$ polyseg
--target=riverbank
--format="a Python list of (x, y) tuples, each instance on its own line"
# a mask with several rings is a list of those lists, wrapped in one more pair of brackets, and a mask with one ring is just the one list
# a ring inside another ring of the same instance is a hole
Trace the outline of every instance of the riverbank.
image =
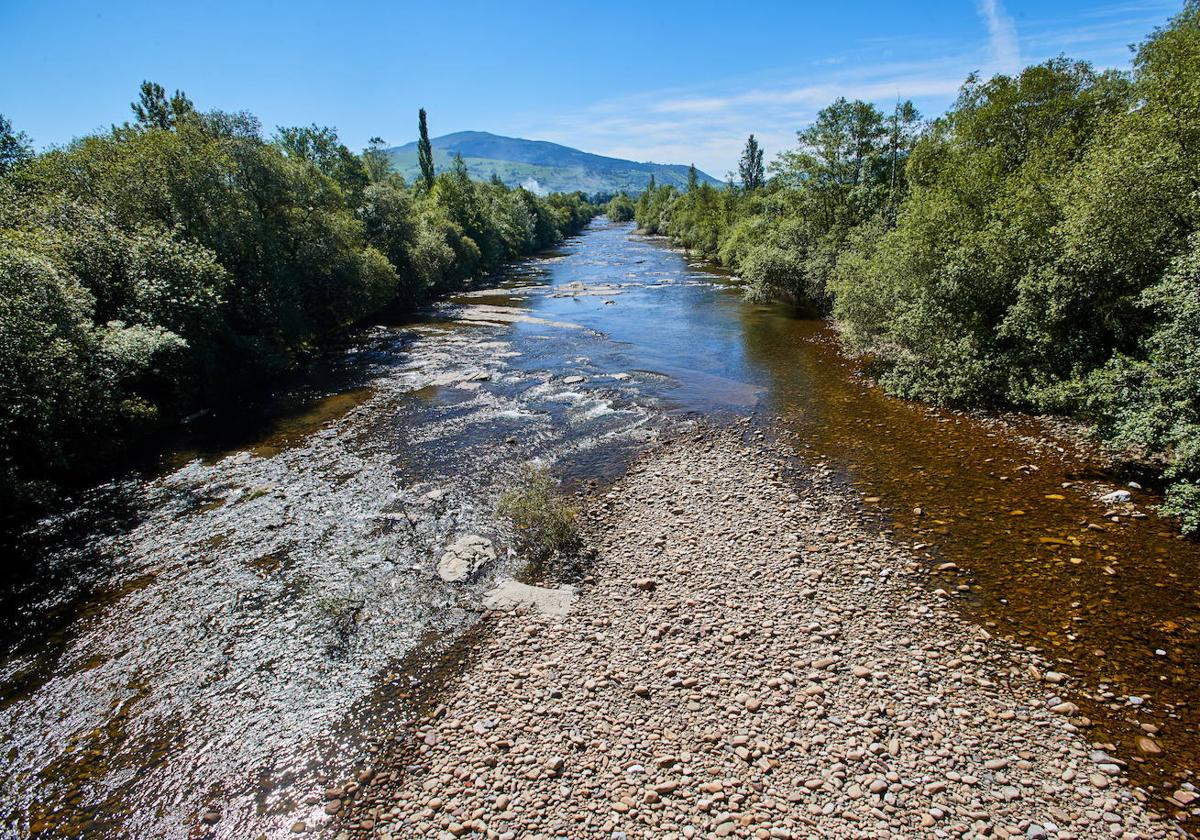
[(1124, 780), (1123, 761), (1090, 741), (1062, 676), (1036, 656), (963, 621), (926, 587), (929, 561), (880, 532), (853, 497), (822, 468), (791, 477), (786, 460), (757, 436), (711, 430), (687, 435), (654, 448), (592, 508), (589, 524), (599, 556), (567, 615), (491, 613), (463, 675), (446, 686), (438, 706), (381, 753), (358, 790), (330, 789), (328, 810), (341, 813), (341, 838), (437, 836), (809, 837), (892, 836), (1161, 837), (1173, 830), (1143, 806), (1144, 795)]

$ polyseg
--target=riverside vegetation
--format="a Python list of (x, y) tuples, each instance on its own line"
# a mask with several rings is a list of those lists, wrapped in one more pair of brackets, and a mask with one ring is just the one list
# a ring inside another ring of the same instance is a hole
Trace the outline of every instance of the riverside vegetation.
[(927, 123), (907, 101), (887, 115), (869, 103), (837, 99), (798, 135), (798, 149), (781, 153), (765, 174), (761, 151), (752, 135), (740, 165), (740, 185), (720, 191), (702, 183), (684, 192), (665, 186), (646, 189), (636, 204), (636, 222), (645, 230), (670, 236), (695, 253), (738, 270), (755, 299), (792, 299), (835, 318), (849, 347), (867, 355), (883, 386), (895, 394), (955, 407), (1018, 408), (1085, 419), (1114, 448), (1158, 463), (1166, 486), (1165, 512), (1179, 515), (1185, 532), (1200, 531), (1200, 94), (1200, 3), (1192, 1), (1166, 26), (1154, 32), (1137, 48), (1131, 73), (1105, 71), (1062, 57), (988, 80), (970, 76), (949, 112)]
[(31, 510), (64, 483), (108, 467), (148, 434), (286, 369), (329, 333), (387, 310), (405, 309), (493, 270), (510, 258), (546, 248), (582, 228), (595, 211), (580, 193), (541, 198), (525, 190), (471, 180), (461, 159), (439, 174), (429, 164), (412, 186), (390, 171), (379, 138), (361, 154), (352, 153), (329, 127), (282, 127), (268, 140), (257, 118), (247, 113), (199, 112), (184, 94), (144, 82), (132, 122), (34, 156), (27, 138), (0, 117), (0, 507), (12, 513)]

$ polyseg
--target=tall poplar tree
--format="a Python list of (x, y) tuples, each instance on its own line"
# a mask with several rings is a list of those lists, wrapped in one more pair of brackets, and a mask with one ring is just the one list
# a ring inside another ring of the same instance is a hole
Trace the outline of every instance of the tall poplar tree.
[(691, 192), (698, 188), (699, 182), (698, 173), (693, 163), (689, 167), (687, 179), (687, 191)]
[(426, 191), (431, 190), (434, 182), (435, 172), (432, 146), (429, 137), (426, 112), (422, 107), (419, 111), (419, 129), (418, 156), (421, 173), (421, 181)]

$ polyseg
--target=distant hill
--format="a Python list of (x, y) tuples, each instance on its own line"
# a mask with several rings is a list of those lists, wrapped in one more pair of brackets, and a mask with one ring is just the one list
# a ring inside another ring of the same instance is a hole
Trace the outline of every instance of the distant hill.
[[(504, 137), (485, 132), (465, 131), (432, 138), (435, 168), (439, 172), (449, 167), (456, 152), (462, 155), (473, 178), (487, 181), (494, 173), (508, 186), (522, 185), (537, 193), (582, 191), (589, 194), (622, 191), (633, 193), (642, 192), (652, 174), (659, 185), (687, 186), (688, 165), (638, 162), (596, 155), (550, 142)], [(411, 183), (419, 174), (416, 141), (387, 150), (394, 168)], [(700, 179), (715, 185), (720, 181), (700, 171)]]

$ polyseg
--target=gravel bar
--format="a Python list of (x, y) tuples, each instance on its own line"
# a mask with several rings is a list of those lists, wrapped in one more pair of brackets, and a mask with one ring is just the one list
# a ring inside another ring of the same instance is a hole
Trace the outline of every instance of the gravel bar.
[(654, 447), (618, 482), (590, 503), (587, 525), (597, 556), (565, 616), (525, 611), (489, 612), (467, 665), (353, 784), (327, 791), (330, 835), (340, 838), (481, 837), (495, 838), (904, 837), (1146, 838), (1172, 836), (1181, 829), (1147, 811), (1144, 794), (1124, 780), (1124, 763), (1089, 740), (1065, 679), (1033, 654), (965, 622), (927, 585), (930, 562), (868, 523), (849, 489), (819, 471), (795, 477), (773, 446), (737, 429), (692, 429)]

